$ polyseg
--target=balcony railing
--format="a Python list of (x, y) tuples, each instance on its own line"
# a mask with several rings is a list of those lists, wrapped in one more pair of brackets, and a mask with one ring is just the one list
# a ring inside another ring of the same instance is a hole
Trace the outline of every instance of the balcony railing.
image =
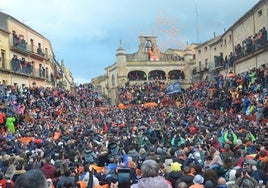
[[(40, 78), (50, 82), (55, 82), (56, 79), (54, 73), (48, 74), (45, 70), (44, 68), (40, 69), (34, 68), (30, 62), (19, 63), (21, 62), (19, 61), (12, 60), (6, 59), (0, 59), (0, 70), (6, 72), (18, 74), (31, 77)], [(9, 64), (10, 61), (10, 66)]]
[(13, 37), (11, 40), (10, 44), (12, 49), (21, 53), (25, 55), (29, 55), (39, 59), (41, 60), (45, 60), (48, 59), (48, 54), (44, 53), (44, 50), (39, 46), (35, 46), (33, 45), (29, 46), (27, 42), (24, 40), (18, 40), (17, 38)]
[(21, 53), (27, 55), (31, 54), (31, 50), (25, 40), (19, 40), (16, 38), (12, 38), (10, 42), (10, 43), (12, 49)]

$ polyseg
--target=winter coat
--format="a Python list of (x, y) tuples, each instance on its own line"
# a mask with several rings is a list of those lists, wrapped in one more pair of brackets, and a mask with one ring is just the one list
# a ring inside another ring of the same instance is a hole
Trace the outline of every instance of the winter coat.
[(158, 177), (154, 177), (142, 178), (140, 179), (137, 184), (135, 184), (131, 185), (131, 188), (172, 188), (172, 187), (165, 178), (161, 176), (156, 176)]
[[(7, 181), (9, 180), (5, 179), (1, 179), (0, 182), (0, 187), (5, 188), (7, 187), (8, 182)], [(12, 181), (9, 182), (10, 184), (9, 188), (14, 188), (14, 182)]]
[(15, 127), (14, 123), (16, 120), (16, 118), (14, 117), (8, 117), (7, 116), (5, 125), (8, 130), (13, 134), (15, 133)]
[(173, 187), (175, 187), (176, 183), (176, 182), (182, 175), (182, 171), (171, 171), (171, 172), (166, 174), (166, 179), (170, 181), (171, 182)]
[(184, 182), (189, 186), (193, 185), (193, 182), (194, 176), (189, 174), (184, 174), (186, 175), (182, 175), (179, 179), (180, 179), (180, 181)]
[(15, 182), (16, 182), (16, 181), (18, 177), (26, 172), (26, 170), (15, 170), (15, 171), (12, 177), (12, 181)]
[(74, 177), (68, 176), (61, 176), (58, 181), (56, 187), (57, 188), (63, 188), (63, 186), (65, 182), (65, 181), (69, 181), (73, 183), (73, 185), (75, 185), (75, 181)]

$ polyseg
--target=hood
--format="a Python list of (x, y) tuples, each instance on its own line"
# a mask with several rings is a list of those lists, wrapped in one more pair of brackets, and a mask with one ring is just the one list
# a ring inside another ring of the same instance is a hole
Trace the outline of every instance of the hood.
[(159, 176), (157, 177), (141, 178), (138, 183), (138, 187), (141, 188), (169, 188), (170, 186), (167, 181), (166, 181), (164, 177)]
[(52, 168), (53, 165), (50, 163), (44, 163), (43, 166), (43, 168), (48, 169)]

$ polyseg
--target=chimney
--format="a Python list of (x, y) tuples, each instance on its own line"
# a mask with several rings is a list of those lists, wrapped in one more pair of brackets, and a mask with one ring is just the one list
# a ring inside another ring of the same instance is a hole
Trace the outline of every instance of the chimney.
[(213, 33), (214, 39), (216, 36), (216, 32)]

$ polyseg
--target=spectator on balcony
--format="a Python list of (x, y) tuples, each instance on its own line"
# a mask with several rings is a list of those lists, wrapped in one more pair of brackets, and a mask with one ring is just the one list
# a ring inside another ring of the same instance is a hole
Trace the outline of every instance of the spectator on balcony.
[(16, 33), (13, 32), (13, 46), (17, 46), (19, 43), (18, 37)]
[(43, 54), (41, 47), (39, 46), (37, 50), (37, 54), (43, 56), (44, 56), (44, 52)]
[(18, 59), (16, 55), (13, 55), (13, 57), (11, 61), (11, 64), (13, 71), (17, 72), (20, 68), (19, 60)]
[(246, 54), (250, 54), (252, 51), (252, 47), (253, 45), (252, 40), (250, 35), (245, 41), (246, 50)]
[(26, 73), (26, 63), (25, 58), (22, 58), (20, 62), (20, 68), (21, 72)]
[(265, 27), (264, 26), (261, 30), (261, 39), (263, 47), (265, 44), (266, 46), (267, 40), (267, 31)]
[(27, 62), (26, 71), (27, 74), (32, 74), (32, 66), (31, 62)]

